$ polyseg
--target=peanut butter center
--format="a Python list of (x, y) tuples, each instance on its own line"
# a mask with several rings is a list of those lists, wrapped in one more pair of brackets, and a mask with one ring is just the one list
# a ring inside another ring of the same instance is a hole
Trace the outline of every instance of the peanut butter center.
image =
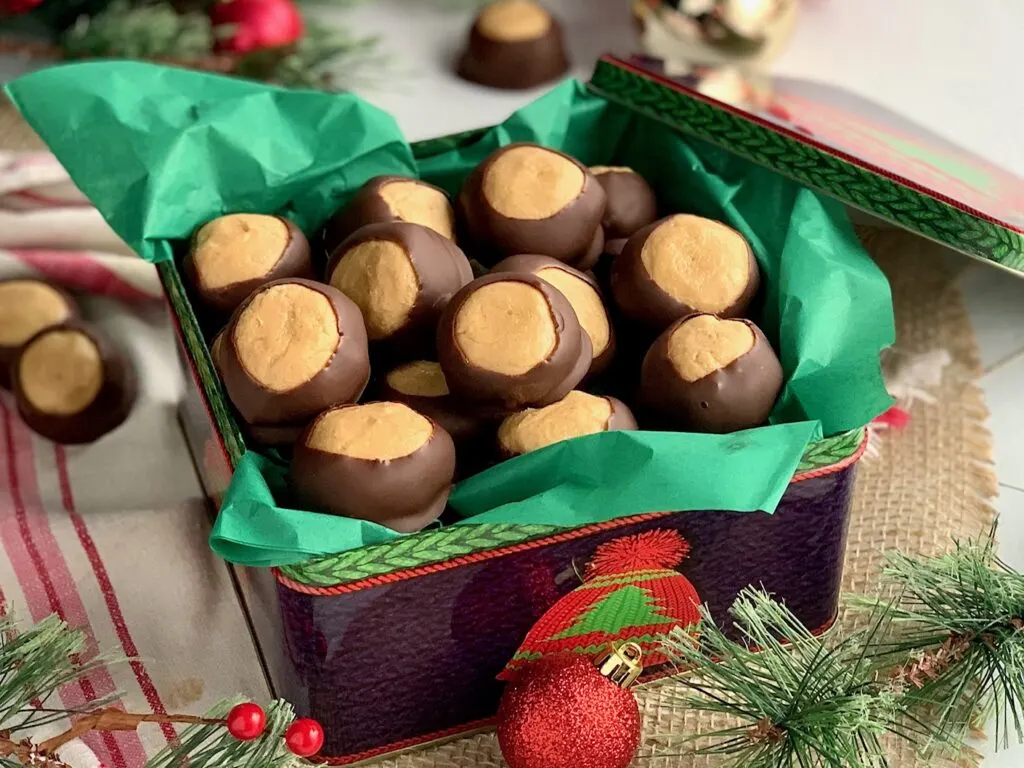
[(499, 427), (498, 438), (505, 450), (514, 454), (524, 454), (567, 439), (606, 431), (612, 414), (611, 402), (604, 398), (573, 390), (559, 402), (539, 409), (528, 409), (507, 417)]
[(669, 338), (668, 349), (669, 361), (684, 380), (690, 382), (696, 381), (730, 364), (750, 351), (755, 343), (755, 336), (750, 327), (741, 321), (731, 320), (721, 320), (711, 315), (699, 315), (679, 326)]
[(595, 359), (607, 349), (610, 339), (610, 325), (606, 311), (599, 294), (590, 284), (565, 270), (555, 267), (538, 270), (537, 276), (551, 284), (565, 296), (573, 308), (582, 327), (590, 338)]
[(333, 409), (326, 412), (317, 418), (307, 440), (307, 445), (312, 449), (363, 460), (391, 460), (410, 455), (427, 443), (433, 434), (433, 423), (404, 404), (389, 402), (377, 402)]
[(289, 391), (310, 380), (325, 368), (342, 342), (337, 316), (329, 300), (320, 292), (302, 285), (287, 283), (273, 286), (256, 294), (237, 319), (233, 333), (234, 344), (239, 361), (248, 375), (261, 386), (273, 392)]
[(670, 217), (650, 234), (641, 250), (641, 260), (647, 272), (658, 286), (675, 300), (701, 311), (716, 313), (725, 311), (743, 295), (750, 279), (750, 270), (748, 246), (744, 238), (732, 229), (715, 221), (691, 215), (680, 214)]
[(485, 285), (474, 291), (460, 307), (455, 318), (455, 340), (465, 359), (473, 366), (502, 375), (513, 376), (525, 374), (549, 358), (556, 348), (557, 340), (555, 324), (546, 297), (534, 287), (518, 281), (500, 281)]
[(56, 290), (50, 286), (34, 280), (14, 280), (0, 283), (0, 345), (18, 347), (42, 329), (62, 322), (70, 316), (70, 310), (63, 296)]
[(585, 175), (582, 169), (566, 158), (554, 152), (535, 146), (520, 146), (506, 150), (496, 157), (485, 173), (482, 186), (485, 199), (496, 212), (510, 219), (529, 220), (542, 220), (552, 217), (578, 198), (584, 187)]
[(485, 8), (480, 14), (476, 23), (479, 33), (492, 40), (503, 42), (517, 42), (538, 39), (547, 33), (551, 27), (552, 21), (550, 14), (543, 8), (534, 2), (527, 0), (498, 0)]
[(592, 174), (596, 176), (615, 173), (621, 174), (636, 173), (633, 169), (623, 166), (593, 166), (589, 169)]
[(420, 287), (419, 280), (407, 253), (400, 244), (387, 240), (370, 240), (348, 250), (337, 263), (330, 279), (331, 285), (346, 295), (361, 309), (370, 340), (384, 339), (402, 327), (406, 322), (419, 294)]
[(396, 181), (387, 182), (378, 188), (377, 193), (389, 208), (396, 219), (425, 226), (450, 240), (454, 238), (454, 214), (452, 208), (443, 192), (415, 181)]
[(232, 214), (217, 218), (203, 226), (197, 233), (193, 256), (193, 261), (200, 285), (208, 291), (224, 288), (237, 283), (264, 277), (271, 271), (281, 258), (290, 242), (290, 234), (285, 222), (274, 216), (255, 214)]
[(392, 389), (407, 395), (426, 397), (441, 397), (449, 394), (447, 383), (439, 363), (430, 361), (413, 361), (391, 370), (386, 376), (387, 383)]
[(69, 416), (81, 412), (96, 398), (102, 386), (104, 369), (99, 351), (92, 339), (77, 330), (56, 330), (39, 337), (23, 351), (18, 368), (18, 372), (22, 393), (35, 408), (44, 413), (60, 416)]

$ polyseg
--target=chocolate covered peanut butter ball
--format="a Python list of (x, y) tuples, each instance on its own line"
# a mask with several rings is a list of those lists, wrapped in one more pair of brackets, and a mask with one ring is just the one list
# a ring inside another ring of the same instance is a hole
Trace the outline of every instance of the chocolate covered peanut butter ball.
[(332, 254), (326, 273), (328, 282), (356, 303), (362, 313), (370, 342), (387, 343), (392, 354), (408, 358), (432, 354), (436, 325), (442, 311), (453, 294), (472, 280), (472, 268), (462, 251), (451, 241), (424, 226), (401, 221), (366, 225), (345, 240)]
[(93, 442), (122, 424), (130, 413), (136, 397), (137, 386), (133, 369), (121, 351), (97, 328), (75, 320), (41, 330), (24, 344), (11, 369), (13, 390), (19, 413), (32, 430), (57, 443), (76, 444)]
[(624, 316), (659, 332), (675, 321), (695, 312), (708, 312), (724, 317), (742, 316), (754, 297), (760, 284), (759, 270), (752, 251), (745, 238), (733, 229), (717, 221), (686, 214), (676, 214), (649, 225), (630, 237), (622, 251), (613, 261), (611, 272), (611, 291), (613, 299)]
[(583, 330), (568, 299), (550, 284), (532, 274), (510, 272), (486, 275), (467, 285), (453, 297), (439, 323), (437, 341), (438, 359), (450, 390), (484, 415), (503, 415), (524, 407), (546, 405), (561, 399), (582, 380), (592, 364), (591, 340)]
[(21, 348), (29, 339), (41, 330), (77, 317), (79, 308), (73, 298), (60, 288), (40, 280), (20, 278), (0, 281), (0, 387), (8, 388), (10, 384), (10, 367)]
[(597, 374), (607, 367), (613, 358), (615, 347), (615, 335), (596, 280), (591, 276), (549, 257), (533, 255), (519, 255), (507, 258), (492, 268), (491, 273), (512, 272), (522, 272), (536, 275), (560, 291), (572, 306), (578, 320), (591, 341), (593, 358), (589, 374)]
[(640, 399), (651, 428), (718, 433), (724, 433), (761, 426), (766, 422), (778, 397), (783, 381), (783, 372), (778, 358), (760, 329), (749, 320), (721, 319), (711, 314), (695, 314), (677, 321), (658, 338), (645, 356), (641, 372)]
[(418, 531), (441, 515), (449, 496), (455, 469), (455, 450), (451, 437), (435, 422), (401, 403), (373, 402), (329, 409), (315, 418), (296, 442), (290, 468), (290, 486), (301, 504), (315, 511), (375, 522), (403, 533)]
[(321, 233), (321, 247), (327, 257), (343, 242), (357, 230), (369, 224), (393, 222), (403, 222), (417, 224), (427, 227), (448, 240), (455, 240), (455, 220), (452, 207), (444, 191), (418, 179), (389, 175), (373, 177), (363, 185), (348, 204), (337, 211), (324, 226)]
[(474, 439), (481, 433), (484, 423), (479, 417), (470, 412), (466, 405), (451, 394), (439, 363), (432, 361), (416, 360), (395, 367), (385, 375), (381, 388), (382, 399), (404, 403), (418, 412), (432, 419), (447, 431), (458, 446)]
[(587, 168), (574, 159), (558, 151), (535, 144), (520, 143), (506, 146), (494, 152), (466, 178), (458, 198), (457, 211), (465, 237), (464, 247), (483, 264), (491, 265), (508, 256), (527, 253), (545, 255), (585, 270), (601, 252), (604, 240), (600, 225), (605, 208), (605, 192)]
[(631, 411), (624, 403), (612, 397), (598, 396), (575, 390), (568, 393), (562, 400), (542, 408), (524, 410), (509, 416), (503, 421), (498, 430), (499, 451), (504, 457), (511, 457), (531, 452), (568, 439), (608, 431), (637, 429), (637, 424)]
[(562, 76), (568, 69), (569, 63), (565, 52), (561, 26), (548, 10), (532, 0), (497, 0), (486, 5), (477, 16), (470, 31), (466, 48), (459, 61), (457, 71), (461, 78), (489, 87), (514, 90), (532, 88)]
[(328, 407), (357, 400), (367, 384), (370, 371), (366, 332), (358, 307), (348, 298), (332, 287), (306, 280), (293, 279), (273, 282), (258, 289), (235, 312), (219, 343), (215, 341), (215, 358), (229, 397), (245, 421), (252, 426), (304, 425), (308, 420)]
[(195, 234), (184, 264), (185, 275), (201, 302), (210, 309), (222, 315), (228, 315), (259, 286), (278, 279), (313, 277), (308, 240), (295, 224), (282, 217), (248, 213), (221, 216), (202, 226)]
[[(607, 203), (602, 222), (606, 242), (628, 238), (657, 219), (658, 207), (654, 191), (643, 177), (631, 168), (620, 166), (592, 166), (590, 170), (606, 192)], [(606, 243), (605, 251), (609, 251)]]

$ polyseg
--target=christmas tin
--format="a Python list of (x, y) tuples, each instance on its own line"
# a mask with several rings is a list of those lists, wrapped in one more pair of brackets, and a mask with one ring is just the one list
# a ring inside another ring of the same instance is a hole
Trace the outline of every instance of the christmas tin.
[[(496, 127), (408, 145), (389, 116), (350, 95), (303, 92), (142, 64), (93, 63), (48, 69), (9, 85), (10, 96), (114, 228), (141, 256), (157, 263), (179, 335), (183, 363), (191, 384), (181, 418), (216, 516), (210, 544), (236, 567), (274, 688), (326, 727), (325, 758), (347, 764), (485, 727), (494, 715), (504, 680), (539, 656), (563, 650), (598, 654), (610, 640), (631, 639), (643, 647), (649, 677), (667, 671), (657, 643), (664, 631), (694, 621), (701, 602), (726, 626), (728, 607), (744, 586), (764, 586), (814, 631), (827, 631), (836, 615), (855, 464), (865, 450), (865, 426), (891, 405), (879, 368), (879, 352), (893, 341), (892, 307), (886, 281), (860, 244), (847, 214), (848, 205), (1014, 269), (1024, 264), (1020, 233), (987, 210), (984, 192), (954, 198), (913, 176), (879, 168), (876, 155), (856, 157), (789, 123), (781, 112), (761, 116), (723, 105), (629, 62), (606, 58), (588, 84), (565, 82)], [(762, 287), (751, 313), (779, 354), (786, 382), (767, 426), (724, 435), (653, 432), (605, 433), (571, 440), (507, 461), (456, 484), (442, 522), (406, 536), (378, 525), (306, 511), (291, 505), (282, 454), (249, 446), (212, 365), (210, 346), (221, 325), (197, 304), (182, 277), (182, 263), (192, 232), (217, 215), (240, 212), (280, 214), (311, 234), (370, 177), (386, 175), (416, 176), (454, 196), (470, 171), (496, 147), (528, 140), (560, 150), (590, 166), (631, 166), (650, 182), (667, 212), (688, 212), (723, 221), (745, 235), (761, 269)], [(920, 153), (911, 170), (923, 174)]]

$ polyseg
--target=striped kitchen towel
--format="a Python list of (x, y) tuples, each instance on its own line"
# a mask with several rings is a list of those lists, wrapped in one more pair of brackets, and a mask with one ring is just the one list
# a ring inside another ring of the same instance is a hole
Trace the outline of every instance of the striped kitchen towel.
[[(264, 701), (269, 694), (227, 567), (208, 550), (209, 516), (175, 412), (184, 387), (168, 313), (154, 267), (133, 256), (71, 183), (60, 165), (49, 154), (0, 152), (0, 277), (37, 276), (63, 285), (76, 295), (87, 319), (104, 328), (131, 358), (139, 378), (139, 398), (128, 421), (90, 446), (60, 447), (32, 433), (19, 418), (8, 393), (0, 391), (0, 608), (32, 623), (54, 612), (89, 635), (87, 654), (105, 653), (133, 657), (131, 662), (107, 664), (60, 691), (61, 704), (71, 709), (120, 690), (127, 710), (198, 713), (225, 697), (241, 693)], [(139, 733), (89, 734), (84, 740), (107, 768), (135, 768), (174, 735), (172, 728), (145, 727)]]

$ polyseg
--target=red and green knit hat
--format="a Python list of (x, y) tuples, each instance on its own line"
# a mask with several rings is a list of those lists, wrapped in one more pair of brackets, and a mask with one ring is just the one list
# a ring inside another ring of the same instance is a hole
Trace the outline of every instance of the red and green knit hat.
[(550, 654), (567, 651), (595, 657), (613, 641), (633, 641), (642, 647), (646, 666), (655, 666), (668, 660), (660, 650), (660, 641), (672, 628), (690, 626), (698, 622), (700, 598), (687, 578), (675, 569), (689, 553), (689, 545), (676, 530), (663, 529), (619, 538), (599, 546), (589, 564), (582, 584), (556, 602), (534, 625), (499, 678), (507, 681), (529, 662)]

